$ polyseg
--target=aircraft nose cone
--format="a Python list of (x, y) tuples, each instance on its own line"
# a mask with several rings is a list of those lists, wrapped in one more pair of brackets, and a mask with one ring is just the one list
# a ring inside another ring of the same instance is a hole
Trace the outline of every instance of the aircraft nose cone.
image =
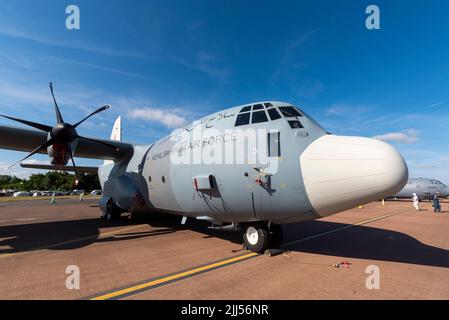
[(312, 206), (320, 216), (325, 216), (345, 210), (395, 194), (403, 188), (408, 179), (408, 168), (403, 158), (391, 145), (375, 139), (356, 137), (350, 137), (331, 135), (326, 135), (316, 140), (302, 153), (300, 160), (305, 189)]

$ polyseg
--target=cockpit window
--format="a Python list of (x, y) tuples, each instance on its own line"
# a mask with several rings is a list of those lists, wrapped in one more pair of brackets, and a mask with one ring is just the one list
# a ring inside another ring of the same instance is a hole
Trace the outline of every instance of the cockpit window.
[(245, 107), (241, 109), (240, 113), (251, 111), (251, 106), (245, 106)]
[(285, 106), (283, 107), (279, 107), (280, 110), (285, 117), (302, 117), (302, 114), (297, 110), (294, 107), (290, 106)]
[(265, 111), (261, 110), (263, 111), (253, 112), (252, 117), (252, 124), (266, 122), (268, 121), (267, 115), (266, 115)]
[(292, 129), (300, 129), (304, 128), (300, 121), (296, 120), (292, 120), (294, 121), (288, 121), (288, 122)]
[[(239, 114), (237, 117), (235, 127), (240, 126), (247, 125), (251, 122), (253, 124), (277, 120), (283, 117), (288, 118), (292, 118), (303, 117), (304, 115), (301, 111), (296, 108), (292, 106), (286, 106), (276, 107), (271, 103), (257, 103), (259, 104), (245, 106), (241, 109)], [(290, 126), (294, 129), (304, 128), (301, 122), (291, 120), (293, 121), (288, 121)], [(266, 108), (266, 112), (264, 111)]]
[(250, 121), (250, 113), (242, 113), (244, 114), (239, 114), (237, 117), (235, 126), (237, 127), (238, 126), (248, 125)]
[(270, 109), (267, 110), (267, 111), (272, 121), (276, 120), (281, 118), (281, 116), (277, 110), (278, 109), (272, 108)]

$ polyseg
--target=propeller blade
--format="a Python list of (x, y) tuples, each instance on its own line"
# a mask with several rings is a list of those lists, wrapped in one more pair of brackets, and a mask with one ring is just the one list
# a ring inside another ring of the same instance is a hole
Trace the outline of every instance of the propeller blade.
[(106, 105), (102, 107), (93, 112), (83, 119), (74, 125), (72, 126), (75, 128), (79, 127), (78, 126), (89, 118), (96, 114), (106, 110), (110, 108), (110, 106), (108, 105)]
[(78, 176), (75, 162), (73, 157), (73, 153), (71, 148), (69, 144), (68, 148), (70, 157), (74, 168), (75, 176), (76, 177)]
[(64, 121), (63, 119), (54, 95), (53, 86), (52, 82), (50, 82), (50, 89), (53, 99), (55, 107), (56, 117), (57, 123), (64, 123)]
[(9, 169), (13, 167), (23, 161), (24, 161), (42, 150), (47, 148), (48, 147), (54, 143), (53, 139), (49, 139), (49, 140), (45, 142), (38, 147), (34, 150), (28, 155), (24, 158), (10, 166), (9, 166), (8, 170)]
[(2, 117), (18, 122), (32, 127), (43, 131), (48, 132), (52, 130), (52, 127), (45, 125), (29, 121), (12, 117), (11, 117), (4, 115), (0, 115)]
[(77, 138), (79, 138), (90, 141), (95, 142), (99, 144), (101, 144), (113, 149), (116, 151), (119, 151), (119, 148), (113, 145), (99, 140), (88, 138), (81, 136), (78, 135)]

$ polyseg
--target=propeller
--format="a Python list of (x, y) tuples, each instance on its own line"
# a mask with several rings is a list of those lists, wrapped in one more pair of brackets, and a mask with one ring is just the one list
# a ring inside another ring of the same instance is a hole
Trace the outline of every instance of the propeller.
[(57, 123), (62, 123), (64, 122), (60, 111), (59, 108), (59, 107), (55, 98), (53, 87), (53, 83), (51, 81), (50, 84), (50, 89), (53, 100), (54, 101), (55, 109)]
[(53, 83), (50, 81), (50, 90), (54, 103), (56, 118), (56, 125), (53, 127), (29, 121), (0, 114), (1, 117), (17, 122), (21, 123), (39, 130), (49, 133), (49, 139), (40, 145), (24, 158), (10, 166), (9, 168), (13, 167), (18, 164), (56, 143), (62, 145), (66, 146), (72, 163), (74, 167), (76, 176), (76, 165), (73, 156), (73, 151), (71, 146), (75, 140), (82, 139), (94, 142), (108, 147), (118, 151), (117, 147), (111, 144), (98, 140), (80, 136), (75, 129), (88, 119), (93, 116), (110, 108), (110, 105), (105, 105), (99, 108), (75, 124), (74, 125), (64, 122), (63, 118), (54, 94)]
[(18, 161), (12, 165), (7, 169), (9, 169), (29, 158), (43, 150), (52, 145), (54, 141), (51, 139), (49, 139), (34, 150), (24, 158)]

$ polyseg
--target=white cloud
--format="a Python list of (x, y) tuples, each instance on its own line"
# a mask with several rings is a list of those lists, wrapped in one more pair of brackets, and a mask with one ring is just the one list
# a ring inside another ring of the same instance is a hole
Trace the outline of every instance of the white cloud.
[(27, 160), (23, 162), (24, 164), (41, 165), (50, 165), (50, 161), (46, 160), (38, 160), (34, 159), (31, 159)]
[[(270, 81), (274, 83), (275, 82), (287, 74), (289, 70), (298, 66), (298, 59), (294, 59), (295, 55), (300, 47), (304, 45), (310, 38), (317, 34), (319, 30), (317, 29), (300, 35), (288, 42), (283, 51), (282, 56), (271, 77)], [(296, 64), (292, 67), (292, 61)], [(304, 64), (299, 64), (301, 66)]]
[(30, 41), (41, 44), (50, 46), (81, 50), (99, 54), (109, 55), (116, 56), (124, 56), (136, 58), (143, 57), (141, 53), (130, 51), (124, 51), (104, 45), (91, 44), (83, 43), (74, 43), (65, 41), (61, 41), (52, 39), (39, 35), (34, 34), (17, 29), (9, 27), (0, 27), (0, 34), (8, 37)]
[[(11, 164), (11, 163), (0, 162), (0, 175), (8, 175), (15, 176), (21, 179), (27, 179), (33, 174), (45, 173), (48, 170), (41, 170), (31, 169), (21, 168), (19, 164), (11, 168), (9, 168)], [(42, 161), (34, 159), (30, 159), (27, 161), (23, 163), (32, 164), (44, 164), (48, 165), (50, 161)]]
[(47, 57), (46, 59), (47, 61), (51, 59), (58, 62), (63, 63), (72, 64), (74, 65), (86, 67), (109, 72), (123, 75), (133, 77), (147, 78), (145, 76), (130, 72), (106, 66), (90, 63), (69, 59), (56, 58), (56, 57), (51, 58)]
[[(52, 102), (51, 97), (49, 93), (48, 84), (44, 84), (48, 87), (46, 87), (43, 85), (38, 86), (34, 85), (34, 86), (26, 84), (13, 83), (11, 80), (0, 78), (0, 86), (2, 89), (0, 92), (0, 101), (5, 100), (5, 104), (12, 100), (18, 103), (48, 104)], [(13, 107), (11, 105), (11, 110)]]
[[(90, 130), (91, 134), (100, 132), (104, 135), (102, 128), (112, 126), (113, 122), (118, 115), (126, 116), (128, 119), (154, 121), (162, 124), (169, 129), (179, 128), (187, 124), (191, 118), (197, 118), (204, 116), (202, 112), (193, 111), (199, 106), (182, 103), (182, 108), (167, 107), (159, 108), (150, 106), (166, 104), (165, 102), (157, 101), (150, 96), (133, 93), (125, 96), (120, 93), (112, 92), (97, 88), (87, 88), (83, 86), (63, 83), (58, 83), (55, 92), (65, 121), (70, 122), (80, 121), (80, 114), (86, 115), (93, 111), (96, 107), (107, 104), (111, 105), (111, 110), (97, 115), (89, 121), (84, 123), (82, 130)], [(51, 125), (54, 120), (54, 110), (47, 83), (36, 85), (13, 81), (8, 82), (0, 76), (0, 113), (11, 115), (14, 114), (20, 118), (25, 118), (28, 113), (34, 121)], [(8, 120), (0, 119), (0, 123), (7, 125), (16, 125)], [(156, 133), (161, 134), (160, 130)]]
[(442, 102), (438, 102), (427, 106), (427, 108), (433, 108), (444, 105), (444, 103)]
[(308, 98), (312, 98), (319, 94), (320, 93), (326, 90), (326, 86), (324, 86), (322, 82), (318, 80), (309, 80), (304, 82), (304, 84), (299, 86), (297, 90), (297, 95), (300, 97)]
[(366, 116), (367, 113), (371, 108), (367, 106), (361, 105), (339, 104), (334, 104), (327, 108), (326, 113), (327, 116), (336, 116), (345, 118), (354, 119), (354, 117)]
[(223, 60), (209, 53), (199, 52), (193, 58), (187, 59), (183, 57), (176, 56), (172, 56), (172, 60), (190, 69), (197, 70), (206, 74), (220, 81), (226, 82), (231, 72), (224, 64)]
[(415, 164), (415, 167), (419, 169), (425, 169), (434, 168), (438, 168), (438, 166), (436, 164), (432, 163), (418, 163), (420, 164)]
[(183, 126), (187, 124), (187, 119), (179, 115), (172, 111), (166, 111), (161, 109), (149, 108), (141, 108), (135, 109), (129, 111), (127, 115), (133, 119), (140, 119), (158, 122), (163, 124), (168, 128), (178, 128)]
[(418, 137), (418, 131), (414, 129), (410, 129), (400, 132), (392, 132), (374, 136), (373, 138), (376, 139), (384, 141), (390, 142), (409, 143), (407, 144), (413, 143), (419, 140)]
[(349, 108), (345, 106), (335, 105), (333, 106), (332, 106), (326, 110), (326, 115), (339, 116), (343, 116), (348, 112)]

